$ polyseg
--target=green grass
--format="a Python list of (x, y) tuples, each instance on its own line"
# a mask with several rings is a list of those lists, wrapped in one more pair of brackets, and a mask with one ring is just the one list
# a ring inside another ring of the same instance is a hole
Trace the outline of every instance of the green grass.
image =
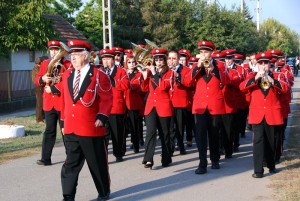
[[(9, 153), (22, 150), (33, 148), (41, 147), (44, 129), (45, 129), (45, 125), (41, 124), (37, 124), (35, 119), (35, 115), (30, 115), (32, 116), (19, 117), (9, 118), (2, 120), (0, 120), (0, 124), (9, 125), (21, 125), (25, 126), (25, 136), (23, 137), (18, 138), (0, 139), (0, 158), (2, 154)], [(57, 141), (58, 142), (59, 142), (63, 139), (58, 128)]]

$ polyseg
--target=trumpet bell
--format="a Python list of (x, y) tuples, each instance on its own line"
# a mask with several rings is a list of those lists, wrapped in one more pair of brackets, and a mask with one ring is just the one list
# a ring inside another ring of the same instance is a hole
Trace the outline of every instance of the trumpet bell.
[(210, 65), (210, 61), (207, 59), (206, 58), (203, 62), (203, 66), (206, 68), (208, 68)]

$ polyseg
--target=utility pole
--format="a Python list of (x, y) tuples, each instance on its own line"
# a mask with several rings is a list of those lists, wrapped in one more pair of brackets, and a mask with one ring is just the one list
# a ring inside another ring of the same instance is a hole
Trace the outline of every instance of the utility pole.
[(112, 20), (112, 12), (111, 6), (112, 8), (111, 0), (102, 0), (102, 7), (103, 25), (103, 47), (104, 49), (109, 48), (110, 50), (113, 46), (113, 37)]
[(257, 30), (259, 33), (260, 27), (260, 7), (259, 0), (257, 0), (256, 15), (257, 13)]
[(244, 0), (241, 0), (241, 11), (240, 11), (243, 15), (244, 11)]

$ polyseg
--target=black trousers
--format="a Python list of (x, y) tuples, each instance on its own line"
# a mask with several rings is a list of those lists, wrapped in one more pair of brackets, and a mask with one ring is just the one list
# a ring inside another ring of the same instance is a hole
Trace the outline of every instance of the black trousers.
[(193, 132), (195, 135), (195, 118), (193, 113), (192, 115), (192, 111), (188, 110), (187, 109), (186, 122), (186, 141), (192, 141), (193, 137)]
[(139, 110), (128, 110), (128, 114), (130, 122), (131, 128), (131, 141), (133, 144), (133, 148), (135, 151), (139, 151), (139, 146), (140, 136), (143, 134), (140, 134), (141, 129), (140, 128), (141, 124), (140, 121), (142, 120), (139, 116)]
[(275, 134), (275, 161), (279, 161), (281, 156), (282, 156), (283, 148), (283, 144), (285, 136), (285, 129), (287, 125), (287, 118), (283, 118), (284, 124), (280, 126), (276, 127)]
[(60, 112), (56, 110), (53, 107), (53, 109), (49, 111), (45, 111), (45, 120), (46, 126), (45, 131), (43, 136), (42, 147), (41, 159), (47, 161), (51, 161), (51, 157), (54, 145), (55, 145), (56, 138), (57, 132), (57, 124), (60, 120)]
[(207, 140), (209, 144), (210, 156), (210, 160), (213, 162), (219, 162), (220, 157), (219, 148), (219, 131), (221, 123), (221, 115), (211, 115), (207, 109), (204, 114), (195, 114), (195, 120), (196, 118), (195, 126), (196, 130), (195, 137), (199, 154), (200, 163), (199, 166), (202, 167), (206, 168), (207, 166)]
[(252, 125), (253, 135), (253, 150), (254, 172), (257, 173), (262, 173), (264, 172), (263, 167), (264, 157), (266, 162), (269, 169), (274, 169), (275, 167), (275, 151), (274, 144), (275, 146), (274, 137), (279, 126), (276, 126), (268, 125), (265, 119), (265, 117), (262, 122), (259, 124), (254, 124)]
[(65, 134), (65, 142), (67, 157), (62, 167), (61, 172), (61, 181), (63, 196), (75, 198), (76, 190), (78, 179), (79, 174), (86, 160), (95, 185), (98, 192), (99, 196), (105, 196), (110, 193), (110, 178), (108, 169), (107, 152), (105, 141), (105, 137), (90, 137), (80, 136), (73, 134)]
[(161, 133), (161, 137), (162, 157), (161, 162), (164, 163), (170, 163), (171, 161), (171, 154), (170, 133), (170, 123), (171, 117), (159, 117), (157, 113), (156, 108), (154, 108), (145, 118), (147, 130), (146, 130), (145, 151), (144, 160), (143, 158), (143, 163), (149, 162), (153, 163), (153, 159), (155, 150), (157, 134), (157, 129)]
[(108, 125), (109, 132), (111, 136), (112, 142), (113, 151), (113, 155), (116, 157), (122, 157), (124, 154), (125, 156), (126, 148), (125, 129), (124, 120), (124, 114), (110, 114), (109, 119), (109, 123), (108, 121), (109, 127)]
[(186, 108), (173, 108), (174, 113), (173, 116), (174, 123), (175, 127), (174, 131), (176, 131), (171, 134), (171, 139), (174, 139), (174, 134), (177, 140), (177, 144), (180, 150), (185, 150), (183, 141), (184, 139), (184, 133), (186, 126), (187, 111)]
[(238, 132), (234, 130), (234, 126), (235, 122), (234, 123), (236, 113), (229, 113), (227, 114), (223, 114), (222, 117), (222, 125), (224, 129), (220, 129), (222, 130), (222, 138), (223, 146), (225, 151), (225, 155), (227, 156), (231, 156), (233, 152), (233, 144), (235, 137), (235, 132)]
[(238, 109), (237, 112), (237, 116), (235, 120), (236, 120), (235, 122), (237, 126), (238, 134), (244, 135), (245, 133), (247, 121), (247, 117), (249, 112), (249, 108), (248, 107), (244, 109)]

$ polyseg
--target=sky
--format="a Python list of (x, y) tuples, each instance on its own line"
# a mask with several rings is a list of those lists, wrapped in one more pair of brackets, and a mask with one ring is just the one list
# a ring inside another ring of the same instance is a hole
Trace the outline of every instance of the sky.
[[(300, 34), (300, 1), (298, 0), (259, 0), (260, 14), (260, 24), (262, 24), (264, 20), (267, 20), (268, 18), (272, 18), (278, 21), (297, 33), (299, 36)], [(246, 5), (249, 9), (250, 12), (253, 17), (253, 21), (256, 23), (257, 20), (256, 13), (257, 0), (244, 0)], [(240, 7), (241, 3), (241, 0), (211, 0), (211, 3), (215, 1), (219, 3), (229, 9), (233, 6)]]

